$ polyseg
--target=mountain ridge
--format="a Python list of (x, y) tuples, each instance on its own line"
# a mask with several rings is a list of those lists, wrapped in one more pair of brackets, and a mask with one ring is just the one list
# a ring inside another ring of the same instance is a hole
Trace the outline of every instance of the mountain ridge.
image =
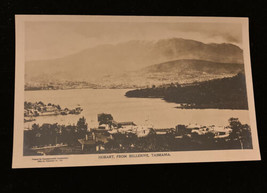
[(239, 47), (232, 44), (222, 43), (224, 44), (206, 44), (202, 42), (180, 38), (172, 38), (155, 41), (134, 40), (117, 44), (105, 44), (83, 50), (80, 52), (69, 55), (61, 58), (35, 61), (25, 61), (25, 67), (26, 81), (37, 81), (41, 78), (52, 77), (59, 79), (76, 80), (85, 80), (89, 81), (101, 77), (106, 74), (138, 70), (151, 65), (167, 62), (172, 60), (187, 59), (207, 60), (222, 63), (243, 63), (243, 51)]

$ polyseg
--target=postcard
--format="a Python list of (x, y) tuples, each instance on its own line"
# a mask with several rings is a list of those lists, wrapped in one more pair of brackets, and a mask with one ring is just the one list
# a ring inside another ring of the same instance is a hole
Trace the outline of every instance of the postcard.
[(201, 162), (249, 161), (261, 160), (258, 141), (254, 102), (249, 43), (248, 18), (204, 17), (130, 16), (28, 15), (16, 15), (16, 56), (14, 121), (13, 168), (66, 167), (83, 166), (149, 164)]

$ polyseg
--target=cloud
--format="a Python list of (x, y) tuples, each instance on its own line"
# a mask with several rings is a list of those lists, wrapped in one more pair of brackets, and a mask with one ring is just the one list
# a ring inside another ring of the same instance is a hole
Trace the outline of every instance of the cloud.
[(225, 23), (167, 23), (147, 22), (143, 23), (133, 22), (28, 22), (26, 25), (26, 60), (32, 60), (54, 58), (62, 57), (82, 50), (88, 48), (107, 43), (115, 44), (121, 42), (132, 40), (156, 40), (176, 37), (195, 40), (207, 43), (232, 43), (241, 46), (242, 44), (241, 25), (237, 24)]

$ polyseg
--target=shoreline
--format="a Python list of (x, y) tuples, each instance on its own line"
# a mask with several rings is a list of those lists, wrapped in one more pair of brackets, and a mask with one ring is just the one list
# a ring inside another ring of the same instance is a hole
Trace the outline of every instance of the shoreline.
[(182, 109), (187, 109), (192, 110), (196, 109), (197, 110), (201, 109), (204, 110), (208, 109), (221, 110), (242, 110), (246, 111), (244, 110), (248, 111), (250, 109), (242, 108), (223, 108), (209, 107), (181, 107), (177, 106), (173, 108)]
[(133, 90), (138, 88), (67, 88), (65, 89), (24, 89), (25, 93), (27, 91), (57, 91), (72, 90), (85, 90), (89, 89), (94, 90), (100, 89), (99, 90), (107, 89), (105, 90), (116, 90), (114, 89), (119, 90), (130, 90), (128, 91)]

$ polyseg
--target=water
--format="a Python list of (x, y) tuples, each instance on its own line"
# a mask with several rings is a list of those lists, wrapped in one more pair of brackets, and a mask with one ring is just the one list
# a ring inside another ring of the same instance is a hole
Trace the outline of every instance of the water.
[(89, 127), (95, 127), (97, 124), (97, 114), (102, 113), (111, 113), (115, 121), (132, 121), (139, 125), (147, 124), (152, 125), (157, 128), (163, 128), (174, 127), (178, 124), (193, 124), (227, 126), (229, 117), (236, 117), (243, 123), (249, 123), (249, 114), (247, 110), (203, 109), (180, 109), (174, 108), (178, 105), (174, 103), (168, 103), (161, 99), (149, 98), (128, 98), (123, 95), (129, 90), (125, 89), (76, 89), (72, 90), (53, 90), (31, 91), (25, 91), (25, 101), (32, 102), (36, 102), (41, 101), (48, 105), (48, 103), (59, 104), (63, 108), (73, 108), (79, 105), (84, 109), (80, 115), (69, 115), (65, 116), (61, 115), (55, 116), (50, 116), (36, 117), (36, 121), (25, 123), (25, 128), (31, 127), (32, 123), (48, 123), (71, 124), (76, 124), (79, 118), (83, 116), (86, 118)]

